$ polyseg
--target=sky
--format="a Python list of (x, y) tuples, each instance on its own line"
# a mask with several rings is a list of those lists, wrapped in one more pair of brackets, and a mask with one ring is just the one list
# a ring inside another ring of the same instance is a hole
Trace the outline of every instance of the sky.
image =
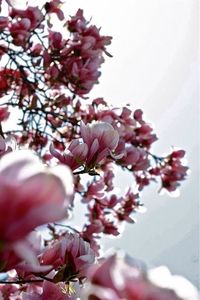
[[(90, 94), (91, 99), (97, 97), (103, 97), (114, 106), (120, 106), (129, 103), (134, 109), (142, 108), (148, 121), (154, 124), (155, 130), (159, 138), (153, 149), (155, 153), (159, 155), (168, 152), (172, 146), (177, 146), (186, 150), (188, 163), (190, 167), (190, 173), (187, 181), (182, 184), (180, 196), (173, 199), (166, 194), (161, 196), (157, 194), (158, 186), (154, 186), (144, 192), (141, 198), (147, 208), (146, 214), (137, 214), (137, 224), (126, 227), (123, 236), (118, 239), (104, 239), (104, 249), (111, 247), (123, 248), (130, 254), (145, 261), (151, 266), (167, 265), (173, 273), (183, 275), (198, 286), (199, 282), (199, 192), (198, 188), (199, 180), (198, 164), (199, 160), (199, 134), (198, 113), (199, 115), (197, 74), (198, 56), (197, 46), (198, 40), (198, 0), (127, 0), (123, 1), (109, 0), (75, 0), (71, 1), (67, 0), (64, 9), (66, 16), (74, 14), (78, 8), (82, 8), (87, 18), (92, 17), (92, 22), (101, 29), (102, 34), (114, 36), (109, 51), (114, 58), (107, 58), (102, 68), (102, 75), (100, 79), (100, 84), (96, 86)], [(126, 187), (128, 178), (120, 175), (116, 182), (122, 189)]]
[[(147, 212), (136, 216), (138, 224), (127, 226), (121, 239), (105, 239), (105, 248), (114, 247), (123, 248), (130, 254), (147, 262), (150, 266), (167, 265), (173, 273), (183, 275), (190, 280), (197, 286), (199, 282), (198, 274), (199, 270), (199, 192), (198, 188), (199, 178), (198, 168), (199, 156), (199, 148), (198, 139), (199, 135), (198, 124), (197, 51), (197, 1), (189, 0), (132, 0), (120, 1), (112, 0), (108, 1), (86, 0), (82, 1), (74, 0), (66, 2), (66, 14), (75, 13), (78, 8), (83, 8), (87, 17), (92, 17), (92, 22), (102, 28), (102, 34), (113, 36), (113, 43), (109, 50), (114, 58), (107, 58), (103, 67), (99, 85), (95, 87), (90, 94), (91, 98), (101, 96), (114, 105), (124, 105), (129, 102), (133, 108), (142, 108), (148, 121), (153, 123), (157, 134), (160, 138), (153, 148), (155, 153), (160, 154), (168, 152), (172, 146), (177, 146), (186, 150), (188, 163), (191, 170), (187, 181), (182, 184), (180, 197), (172, 198), (167, 195), (160, 196), (157, 192), (159, 186), (154, 186), (144, 192), (142, 198), (147, 208)], [(117, 182), (123, 189), (126, 185), (128, 177), (119, 177)]]

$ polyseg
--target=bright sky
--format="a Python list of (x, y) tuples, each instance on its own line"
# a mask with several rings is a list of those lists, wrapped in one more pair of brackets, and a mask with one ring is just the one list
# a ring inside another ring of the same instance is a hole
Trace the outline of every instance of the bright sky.
[[(174, 272), (185, 276), (198, 286), (198, 267), (199, 249), (198, 234), (199, 230), (198, 219), (199, 196), (198, 189), (198, 113), (197, 82), (197, 0), (132, 0), (120, 1), (74, 0), (66, 3), (66, 14), (74, 13), (79, 7), (83, 8), (87, 17), (92, 17), (93, 22), (102, 27), (102, 34), (113, 35), (113, 43), (110, 50), (114, 57), (106, 60), (105, 64), (102, 69), (102, 77), (99, 85), (94, 88), (91, 96), (103, 96), (114, 105), (124, 105), (129, 102), (135, 108), (139, 107), (144, 109), (147, 119), (153, 123), (160, 139), (155, 147), (155, 152), (161, 154), (168, 151), (170, 146), (179, 146), (186, 149), (191, 172), (188, 181), (182, 185), (180, 198), (169, 198), (168, 195), (158, 196), (156, 192), (156, 186), (144, 193), (143, 200), (148, 209), (146, 215), (137, 215), (138, 223), (134, 226), (128, 226), (122, 238), (104, 241), (107, 247), (113, 246), (125, 248), (131, 255), (143, 259), (153, 265), (165, 264)], [(123, 186), (127, 184), (127, 178), (119, 178), (118, 183)]]

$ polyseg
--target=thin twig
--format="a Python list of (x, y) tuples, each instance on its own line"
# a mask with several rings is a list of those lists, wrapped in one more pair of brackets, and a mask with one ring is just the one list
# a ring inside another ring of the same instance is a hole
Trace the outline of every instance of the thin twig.
[(35, 279), (31, 280), (23, 280), (9, 281), (0, 281), (0, 284), (20, 284), (33, 283), (42, 282), (45, 280), (39, 279)]

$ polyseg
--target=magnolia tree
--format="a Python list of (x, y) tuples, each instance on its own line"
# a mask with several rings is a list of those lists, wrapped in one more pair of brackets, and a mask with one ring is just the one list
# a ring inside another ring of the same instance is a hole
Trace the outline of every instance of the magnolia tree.
[[(23, 300), (65, 300), (70, 299), (109, 300), (125, 299), (146, 300), (150, 299), (161, 300), (198, 299), (195, 288), (187, 281), (177, 276), (172, 276), (167, 269), (148, 270), (144, 265), (120, 252), (104, 257), (101, 248), (101, 236), (117, 236), (121, 231), (121, 224), (134, 222), (133, 214), (137, 212), (142, 205), (140, 198), (142, 190), (153, 182), (157, 181), (160, 189), (171, 193), (177, 190), (181, 181), (185, 179), (188, 168), (181, 163), (186, 153), (182, 150), (173, 150), (163, 158), (153, 154), (151, 148), (157, 137), (150, 124), (146, 122), (140, 109), (132, 111), (129, 107), (111, 108), (103, 98), (91, 99), (87, 96), (100, 77), (100, 67), (106, 57), (112, 57), (107, 48), (113, 38), (101, 35), (99, 29), (86, 20), (80, 8), (74, 16), (65, 19), (61, 0), (51, 0), (40, 7), (28, 6), (22, 10), (14, 6), (12, 1), (0, 1), (2, 14), (0, 18), (0, 57), (1, 61), (0, 78), (0, 263), (0, 299)], [(117, 195), (114, 190), (115, 172), (119, 169), (129, 174), (133, 183), (125, 194)], [(81, 201), (84, 206), (85, 222), (82, 227), (70, 227), (68, 220), (74, 209)], [(61, 32), (54, 31), (54, 18), (63, 28)], [(12, 120), (12, 116), (19, 118), (15, 125)], [(163, 282), (162, 275), (168, 279)]]

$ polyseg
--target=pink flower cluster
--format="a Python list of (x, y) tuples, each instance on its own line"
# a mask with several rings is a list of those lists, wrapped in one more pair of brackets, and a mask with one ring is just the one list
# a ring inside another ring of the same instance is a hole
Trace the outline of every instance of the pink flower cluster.
[(25, 10), (20, 10), (13, 8), (11, 11), (10, 16), (13, 20), (9, 28), (11, 36), (12, 36), (14, 45), (25, 47), (31, 35), (31, 32), (35, 30), (43, 20), (43, 15), (38, 7), (29, 7)]
[(180, 181), (184, 180), (186, 178), (188, 170), (188, 167), (183, 164), (183, 159), (185, 155), (185, 151), (183, 150), (174, 150), (167, 156), (163, 158), (157, 159), (157, 166), (154, 168), (150, 169), (150, 174), (161, 177), (162, 187), (165, 189), (170, 192), (174, 192), (180, 185)]
[[(50, 32), (49, 37), (49, 52), (45, 51), (45, 65), (47, 67), (47, 78), (51, 85), (54, 84), (63, 84), (65, 85), (76, 94), (81, 96), (88, 93), (92, 88), (95, 83), (98, 83), (98, 79), (101, 73), (98, 69), (99, 69), (104, 60), (102, 55), (104, 51), (107, 54), (105, 47), (111, 43), (111, 37), (100, 35), (99, 30), (96, 26), (88, 25), (88, 21), (84, 18), (82, 10), (78, 10), (75, 16), (70, 19), (66, 24), (72, 36), (70, 41), (65, 41), (60, 32)], [(53, 58), (57, 56), (56, 63)], [(50, 62), (51, 66), (49, 68)]]
[(95, 239), (97, 239), (100, 235), (102, 233), (115, 236), (119, 235), (121, 229), (121, 225), (123, 221), (134, 223), (132, 216), (141, 206), (137, 194), (135, 194), (129, 189), (125, 196), (117, 197), (114, 193), (109, 196), (105, 194), (105, 184), (101, 177), (99, 180), (95, 181), (88, 185), (87, 190), (83, 195), (83, 201), (88, 203), (88, 214), (89, 224), (85, 225), (82, 231), (82, 235), (85, 240), (89, 241), (96, 253), (99, 253), (99, 248), (96, 243)]
[(185, 179), (187, 174), (188, 168), (189, 167), (182, 165), (182, 160), (185, 155), (185, 151), (181, 150), (176, 150), (178, 151), (173, 151), (167, 158), (168, 162), (165, 167), (161, 168), (161, 172), (162, 186), (170, 192), (175, 191), (180, 184), (179, 182)]

